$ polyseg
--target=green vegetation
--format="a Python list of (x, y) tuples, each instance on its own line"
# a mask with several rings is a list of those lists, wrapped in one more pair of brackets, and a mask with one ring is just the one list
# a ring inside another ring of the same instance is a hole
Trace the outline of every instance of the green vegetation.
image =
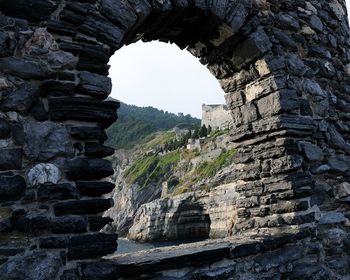
[(207, 134), (209, 134), (208, 137), (211, 138), (217, 138), (219, 136), (229, 133), (230, 130), (227, 128), (223, 130), (218, 130), (210, 131), (212, 132)]
[(149, 183), (154, 182), (158, 182), (159, 180), (166, 179), (167, 175), (171, 169), (171, 167), (178, 163), (180, 160), (180, 151), (176, 151), (163, 155), (155, 154), (151, 155), (147, 155), (135, 161), (130, 168), (127, 169), (124, 174), (127, 179), (128, 183), (137, 183), (140, 185), (141, 189), (146, 187)]
[(166, 131), (175, 127), (176, 126), (183, 128), (192, 128), (200, 126), (200, 119), (192, 118), (190, 115), (180, 116), (151, 107), (139, 107), (122, 103), (118, 112), (119, 118), (117, 122), (112, 125), (107, 131), (108, 139), (107, 144), (117, 149), (122, 149), (120, 148), (129, 149), (133, 147), (133, 146), (142, 142), (149, 136), (154, 133), (160, 131)]
[(232, 150), (225, 151), (221, 153), (219, 157), (218, 157), (214, 160), (210, 162), (206, 161), (200, 164), (196, 169), (196, 173), (198, 180), (200, 180), (212, 177), (221, 169), (229, 165), (232, 161), (235, 153), (235, 149), (230, 149)]
[(162, 147), (166, 145), (168, 143), (174, 140), (176, 136), (175, 132), (167, 131), (165, 132), (158, 132), (150, 135), (145, 138), (145, 139), (139, 141), (142, 141), (141, 146), (141, 147), (143, 150), (148, 149), (153, 149), (162, 146)]
[[(218, 171), (232, 163), (235, 153), (235, 149), (229, 149), (231, 150), (224, 151), (215, 159), (212, 161), (205, 161), (198, 165), (194, 171), (184, 178), (179, 183), (177, 189), (173, 193), (174, 195), (181, 194), (187, 192), (191, 189), (191, 186), (200, 181), (206, 179), (213, 177)], [(210, 186), (204, 186), (203, 190), (210, 191)]]

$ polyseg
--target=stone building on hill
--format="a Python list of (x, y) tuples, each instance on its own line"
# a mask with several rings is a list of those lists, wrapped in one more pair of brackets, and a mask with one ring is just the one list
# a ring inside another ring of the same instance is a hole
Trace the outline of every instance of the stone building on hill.
[(202, 107), (202, 121), (201, 125), (205, 125), (207, 127), (211, 126), (213, 130), (218, 129), (222, 130), (231, 127), (233, 122), (231, 114), (229, 110), (226, 105), (209, 105), (203, 104)]

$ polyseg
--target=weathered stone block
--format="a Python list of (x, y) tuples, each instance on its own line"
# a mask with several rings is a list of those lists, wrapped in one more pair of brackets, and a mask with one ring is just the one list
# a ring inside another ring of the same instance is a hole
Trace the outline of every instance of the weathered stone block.
[(39, 100), (37, 100), (37, 101), (31, 108), (29, 112), (35, 119), (35, 120), (43, 122), (48, 120), (48, 113), (45, 108), (44, 103)]
[(69, 240), (67, 236), (51, 236), (53, 237), (48, 237), (40, 238), (39, 241), (39, 246), (40, 248), (55, 249), (60, 248), (64, 248), (68, 246)]
[(64, 125), (54, 123), (50, 122), (43, 122), (39, 123), (35, 122), (25, 122), (24, 125), (25, 139), (24, 148), (24, 153), (26, 157), (32, 160), (42, 161), (46, 161), (52, 158), (60, 156), (65, 156), (69, 157), (74, 155), (74, 151), (72, 143), (68, 132)]
[(277, 76), (270, 76), (261, 80), (255, 81), (247, 85), (245, 91), (245, 96), (246, 102), (249, 102), (257, 99), (267, 95), (276, 91), (282, 89), (286, 87), (286, 81), (285, 77)]
[(83, 277), (87, 280), (114, 280), (114, 279), (119, 277), (119, 270), (120, 272), (119, 266), (116, 265), (115, 262), (111, 261), (104, 260), (100, 260), (97, 262), (81, 263), (80, 265)]
[(60, 280), (79, 280), (81, 279), (79, 273), (80, 272), (76, 269), (68, 269), (70, 270), (65, 270), (60, 278)]
[(243, 93), (242, 91), (239, 91), (235, 92), (231, 92), (225, 95), (225, 98), (227, 106), (231, 109), (242, 106), (244, 103)]
[(13, 212), (11, 208), (3, 207), (1, 208), (0, 209), (0, 233), (5, 232), (11, 232), (13, 227), (12, 222), (12, 216)]
[(349, 166), (350, 158), (350, 157), (339, 156), (338, 154), (338, 157), (333, 156), (327, 161), (331, 171), (338, 172), (342, 173), (347, 171), (350, 170), (350, 164)]
[(279, 249), (275, 251), (269, 252), (255, 258), (255, 262), (260, 271), (267, 271), (271, 269), (271, 268), (275, 268), (279, 267), (284, 264), (286, 264), (299, 259), (303, 256), (303, 247), (302, 247), (298, 245), (291, 245), (287, 247)]
[(104, 102), (100, 102), (87, 98), (82, 98), (74, 97), (70, 98), (49, 98), (49, 112), (51, 119), (56, 121), (75, 120), (81, 121), (96, 122), (100, 124), (104, 127), (107, 127), (117, 120), (117, 110), (119, 107), (119, 102), (108, 101)]
[(76, 159), (66, 160), (65, 165), (65, 171), (68, 177), (73, 179), (84, 180), (95, 180), (104, 178), (114, 174), (114, 170), (113, 170), (111, 162), (106, 160), (99, 159), (79, 158), (74, 158)]
[(78, 193), (75, 187), (67, 183), (65, 184), (57, 184), (47, 183), (39, 186), (38, 189), (37, 193), (37, 197), (39, 201), (60, 200), (74, 199), (78, 198)]
[(51, 220), (51, 228), (52, 232), (56, 234), (73, 233), (83, 233), (87, 231), (87, 222), (86, 218), (79, 216), (71, 216), (67, 217), (56, 217)]
[(298, 97), (296, 91), (286, 90), (282, 90), (270, 94), (258, 100), (256, 103), (260, 114), (263, 118), (286, 112), (289, 112), (298, 109), (299, 107)]
[(259, 198), (257, 196), (253, 196), (249, 198), (239, 198), (236, 203), (237, 208), (250, 208), (255, 207), (260, 205)]
[(308, 201), (288, 201), (286, 202), (282, 202), (275, 204), (273, 204), (269, 206), (271, 215), (272, 214), (279, 214), (297, 212), (301, 211), (305, 211), (309, 208), (309, 204)]
[(311, 143), (307, 142), (304, 142), (300, 144), (302, 148), (305, 158), (309, 161), (322, 161), (324, 157), (324, 155), (321, 148)]
[(24, 129), (22, 124), (20, 123), (11, 123), (10, 125), (12, 137), (15, 144), (18, 145), (23, 145), (24, 143)]
[(74, 25), (60, 21), (54, 20), (49, 20), (47, 23), (47, 28), (49, 32), (58, 34), (62, 35), (75, 36), (77, 32), (76, 29), (78, 29)]
[(0, 153), (0, 171), (15, 170), (20, 170), (22, 167), (22, 150), (20, 149), (2, 149)]
[[(21, 85), (9, 94), (8, 95), (4, 94), (4, 98), (0, 103), (0, 108), (5, 111), (13, 111), (18, 112), (24, 115), (27, 115), (30, 108), (38, 99), (39, 93), (37, 88), (28, 83), (24, 83)], [(1, 61), (0, 63), (0, 69), (1, 67)]]
[(108, 139), (105, 131), (99, 127), (72, 127), (70, 131), (71, 136), (76, 139), (79, 140), (98, 140), (99, 142), (103, 142)]
[(110, 147), (102, 145), (102, 144), (90, 142), (87, 142), (85, 145), (85, 150), (84, 154), (87, 156), (92, 157), (102, 158), (113, 155), (114, 153), (114, 149)]
[(63, 264), (60, 256), (58, 253), (44, 252), (36, 252), (34, 251), (29, 254), (25, 256), (21, 256), (23, 255), (13, 257), (10, 261), (6, 262), (4, 265), (0, 266), (0, 273), (3, 280), (11, 280), (15, 279), (20, 280), (26, 280), (30, 279), (43, 280), (54, 279), (58, 275), (59, 271)]
[(44, 79), (47, 75), (48, 74), (46, 70), (41, 67), (38, 63), (26, 61), (23, 59), (12, 57), (8, 57), (4, 58), (0, 58), (0, 68), (6, 73), (14, 75), (20, 78), (27, 79)]
[(123, 31), (116, 26), (111, 24), (110, 22), (101, 16), (93, 15), (88, 15), (85, 20), (84, 23), (80, 26), (79, 30), (83, 33), (94, 36), (97, 36), (98, 40), (109, 45), (115, 49), (119, 47), (124, 35)]
[(16, 230), (17, 230), (24, 233), (38, 232), (43, 231), (48, 231), (50, 228), (50, 219), (46, 216), (39, 215), (35, 216), (21, 216), (16, 219), (16, 223), (15, 226)]
[(112, 83), (110, 78), (102, 75), (95, 74), (88, 72), (82, 72), (79, 74), (80, 82), (78, 87), (78, 91), (80, 94), (84, 94), (89, 95), (99, 100), (103, 100), (108, 97), (112, 89)]
[(18, 199), (23, 195), (26, 188), (26, 184), (24, 179), (20, 176), (18, 175), (14, 175), (16, 176), (0, 176), (0, 200), (14, 200)]
[(27, 178), (29, 182), (32, 186), (36, 186), (41, 184), (50, 183), (56, 184), (61, 178), (61, 173), (59, 169), (58, 169), (56, 165), (48, 163), (49, 164), (42, 163), (36, 165), (28, 171)]
[(104, 194), (110, 193), (115, 187), (116, 186), (112, 183), (108, 182), (91, 182), (77, 181), (76, 184), (77, 184), (77, 188), (82, 196), (99, 197), (103, 195)]
[(243, 42), (239, 45), (233, 51), (233, 55), (232, 60), (233, 66), (236, 70), (240, 70), (242, 67), (256, 58), (263, 55), (266, 52), (273, 46), (263, 29), (259, 29), (259, 30), (250, 35), (247, 40)]
[(41, 90), (41, 96), (47, 97), (58, 97), (71, 96), (75, 95), (76, 86), (75, 83), (70, 82), (66, 82), (54, 80), (47, 80), (42, 83)]
[(11, 15), (14, 17), (25, 19), (32, 21), (41, 21), (47, 19), (54, 10), (56, 8), (57, 4), (52, 3), (45, 0), (33, 0), (30, 6), (28, 6), (28, 2), (25, 0), (19, 0), (13, 3), (1, 0), (0, 3), (2, 10), (5, 14)]
[(339, 224), (344, 223), (346, 219), (343, 213), (339, 212), (325, 212), (327, 213), (322, 213), (322, 215), (319, 221), (320, 224), (324, 225), (335, 224)]
[(0, 31), (0, 57), (4, 57), (13, 55), (13, 44), (11, 47), (11, 40), (8, 34), (5, 32)]
[(117, 234), (107, 234), (98, 233), (94, 234), (71, 237), (68, 248), (68, 260), (83, 259), (89, 259), (94, 258), (101, 257), (105, 255), (113, 253), (117, 248), (117, 238), (118, 238)]
[(123, 25), (124, 28), (127, 29), (131, 28), (136, 22), (137, 21), (137, 17), (132, 8), (127, 2), (128, 1), (120, 1), (116, 2), (112, 0), (103, 0), (101, 4), (101, 13), (112, 22), (116, 24), (117, 25)]
[(101, 213), (106, 210), (113, 206), (113, 200), (111, 199), (90, 199), (88, 200), (81, 200), (62, 202), (57, 203), (53, 205), (55, 215), (57, 216), (72, 215), (83, 215), (96, 214)]
[(9, 123), (6, 120), (0, 119), (0, 139), (6, 139), (10, 137), (11, 136), (11, 132)]
[(261, 249), (261, 245), (260, 242), (253, 242), (251, 243), (247, 243), (238, 245), (231, 248), (231, 257), (234, 258), (239, 258), (260, 253)]

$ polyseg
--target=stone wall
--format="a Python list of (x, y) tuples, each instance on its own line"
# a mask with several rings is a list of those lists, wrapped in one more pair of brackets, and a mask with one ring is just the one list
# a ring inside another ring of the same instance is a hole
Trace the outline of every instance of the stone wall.
[(291, 231), (275, 236), (251, 236), (251, 239), (239, 237), (223, 239), (209, 242), (208, 241), (191, 244), (162, 248), (134, 253), (117, 255), (101, 262), (97, 265), (93, 263), (82, 265), (82, 272), (89, 279), (95, 279), (97, 267), (103, 267), (105, 272), (104, 277), (119, 275), (121, 279), (164, 279), (181, 280), (208, 279), (257, 280), (286, 279), (296, 280), (317, 279), (335, 279), (340, 280), (347, 279), (346, 263), (347, 257), (341, 256), (325, 259), (323, 254), (333, 246), (341, 247), (347, 243), (346, 236), (340, 229), (327, 229), (321, 239), (326, 243), (320, 242), (315, 232), (306, 230), (296, 233)]
[[(111, 90), (111, 80), (107, 78), (109, 57), (121, 47), (141, 39), (145, 41), (158, 40), (175, 43), (198, 57), (221, 83), (233, 120), (232, 136), (236, 149), (236, 167), (232, 171), (232, 182), (236, 182), (238, 194), (235, 229), (236, 234), (267, 233), (277, 236), (283, 231), (308, 227), (317, 230), (318, 236), (313, 238), (308, 257), (311, 262), (314, 251), (334, 280), (348, 274), (348, 262), (341, 262), (347, 255), (347, 244), (343, 242), (333, 244), (327, 237), (327, 225), (337, 230), (329, 234), (347, 236), (349, 223), (350, 139), (350, 79), (349, 30), (344, 0), (277, 1), (273, 0), (186, 1), (154, 0), (123, 1), (103, 0), (0, 0), (0, 149), (0, 249), (1, 261), (0, 274), (5, 279), (51, 279), (62, 275), (61, 279), (93, 279), (78, 273), (75, 260), (97, 258), (113, 251), (116, 247), (116, 236), (97, 233), (109, 220), (98, 215), (111, 206), (111, 200), (98, 198), (103, 194), (110, 192), (114, 186), (102, 180), (113, 173), (110, 162), (102, 159), (113, 152), (102, 144), (106, 137), (104, 129), (116, 120), (118, 103), (105, 100)], [(296, 269), (296, 264), (284, 269)]]
[(215, 130), (216, 129), (222, 130), (231, 128), (233, 124), (232, 116), (226, 105), (207, 105), (203, 104), (202, 107), (202, 119), (201, 126), (205, 125), (207, 127), (211, 126), (210, 127)]

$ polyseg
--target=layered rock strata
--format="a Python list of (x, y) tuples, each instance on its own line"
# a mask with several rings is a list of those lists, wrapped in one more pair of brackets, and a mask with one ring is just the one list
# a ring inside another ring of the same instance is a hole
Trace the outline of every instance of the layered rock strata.
[(148, 241), (167, 240), (191, 240), (213, 238), (222, 238), (232, 234), (232, 230), (236, 213), (236, 194), (234, 184), (218, 186), (209, 193), (203, 192), (192, 192), (164, 199), (158, 199), (142, 205), (135, 214), (132, 225), (128, 232), (128, 238), (134, 240), (144, 242)]
[[(108, 163), (98, 158), (105, 156), (105, 152), (90, 157), (86, 149), (86, 142), (103, 142), (104, 137), (103, 129), (116, 120), (117, 103), (102, 101), (110, 90), (107, 64), (110, 56), (124, 45), (142, 39), (146, 41), (159, 40), (175, 43), (200, 58), (221, 84), (234, 120), (233, 139), (237, 152), (236, 167), (232, 171), (232, 182), (239, 182), (235, 231), (243, 234), (260, 231), (276, 235), (289, 228), (317, 227), (318, 237), (312, 237), (306, 261), (281, 268), (295, 273), (294, 278), (309, 277), (309, 272), (303, 270), (309, 262), (314, 264), (311, 252), (315, 252), (325, 271), (322, 278), (341, 279), (348, 278), (347, 243), (336, 239), (326, 239), (331, 226), (331, 236), (348, 235), (350, 161), (349, 128), (349, 31), (345, 2), (338, 0), (280, 1), (266, 0), (262, 1), (240, 0), (218, 1), (178, 1), (46, 0), (0, 0), (0, 102), (1, 118), (0, 149), (0, 199), (1, 259), (0, 276), (5, 279), (12, 279), (14, 266), (19, 279), (64, 279), (75, 278), (89, 279), (88, 274), (80, 274), (72, 260), (99, 257), (116, 249), (116, 236), (91, 232), (90, 223), (110, 205), (109, 201), (80, 194), (77, 185), (83, 181), (96, 182), (94, 195), (101, 194), (98, 181), (111, 173)], [(71, 227), (71, 232), (54, 234), (62, 216), (72, 221), (82, 220), (80, 229), (87, 233), (76, 233), (77, 227)], [(28, 141), (27, 123), (42, 126), (42, 136), (33, 149)], [(52, 190), (52, 198), (39, 202), (38, 191), (48, 184)], [(63, 147), (53, 137), (56, 133), (65, 138)], [(268, 274), (274, 266), (267, 265), (263, 268)]]

